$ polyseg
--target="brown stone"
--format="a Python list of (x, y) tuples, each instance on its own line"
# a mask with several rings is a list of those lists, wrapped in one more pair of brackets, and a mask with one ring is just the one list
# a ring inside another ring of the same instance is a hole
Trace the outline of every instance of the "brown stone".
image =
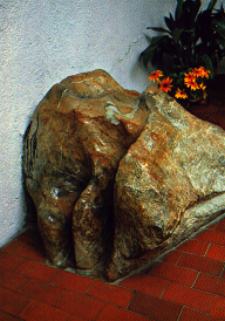
[(224, 132), (221, 128), (198, 119), (189, 113), (170, 97), (162, 93), (146, 92), (145, 99), (150, 111), (149, 117), (144, 129), (136, 141), (130, 148), (120, 163), (116, 176), (115, 189), (115, 236), (111, 263), (108, 268), (108, 279), (117, 279), (136, 269), (144, 266), (182, 241), (186, 239), (195, 232), (225, 211), (225, 137)]
[(25, 163), (24, 168), (27, 188), (34, 202), (37, 212), (38, 223), (50, 263), (59, 266), (66, 266), (69, 255), (74, 251), (76, 268), (94, 274), (103, 268), (107, 255), (111, 248), (113, 228), (112, 191), (114, 177), (119, 161), (126, 152), (130, 145), (137, 138), (143, 127), (148, 115), (148, 111), (139, 94), (133, 91), (125, 90), (104, 71), (99, 70), (69, 77), (53, 87), (40, 103), (35, 112), (25, 140)]
[(39, 229), (43, 239), (48, 259), (56, 266), (66, 267), (70, 258), (74, 260), (75, 270), (93, 275), (104, 275), (111, 280), (115, 280), (149, 264), (156, 258), (170, 249), (213, 220), (225, 210), (225, 138), (224, 131), (218, 127), (202, 121), (191, 115), (172, 99), (161, 93), (146, 91), (143, 95), (123, 88), (109, 75), (101, 69), (67, 78), (52, 88), (37, 107), (26, 135), (24, 147), (24, 170), (27, 189), (35, 204)]

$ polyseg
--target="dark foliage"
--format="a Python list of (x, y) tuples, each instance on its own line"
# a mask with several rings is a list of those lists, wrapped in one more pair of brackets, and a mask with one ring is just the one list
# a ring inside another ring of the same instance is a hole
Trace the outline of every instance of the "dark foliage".
[(219, 9), (214, 9), (218, 0), (211, 0), (206, 9), (201, 10), (201, 0), (177, 0), (176, 10), (174, 15), (170, 14), (164, 18), (166, 28), (147, 27), (161, 34), (161, 35), (149, 38), (150, 45), (141, 53), (140, 57), (146, 68), (150, 63), (156, 68), (160, 69), (169, 74), (173, 73), (177, 73), (188, 68), (202, 65), (211, 71), (212, 77), (217, 68), (218, 64), (225, 55), (225, 12), (222, 4)]

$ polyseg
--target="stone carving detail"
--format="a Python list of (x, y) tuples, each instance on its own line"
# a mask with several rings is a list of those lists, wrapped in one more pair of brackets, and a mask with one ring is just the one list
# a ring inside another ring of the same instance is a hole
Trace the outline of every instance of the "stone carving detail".
[(150, 263), (157, 257), (185, 239), (225, 211), (225, 135), (221, 128), (198, 119), (187, 112), (171, 98), (161, 93), (148, 90), (142, 94), (122, 88), (112, 77), (101, 69), (67, 78), (52, 88), (37, 107), (26, 135), (24, 145), (24, 170), (27, 189), (36, 207), (38, 224), (49, 261), (56, 266), (66, 267), (73, 256), (75, 269), (79, 272), (114, 280), (124, 276)]

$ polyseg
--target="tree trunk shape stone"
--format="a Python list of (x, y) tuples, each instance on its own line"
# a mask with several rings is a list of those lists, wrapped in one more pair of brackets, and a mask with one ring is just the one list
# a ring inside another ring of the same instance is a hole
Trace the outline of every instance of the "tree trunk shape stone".
[(25, 137), (24, 146), (24, 171), (26, 186), (36, 208), (38, 225), (45, 247), (48, 259), (53, 265), (64, 267), (68, 266), (69, 258), (73, 257), (76, 271), (94, 276), (102, 276), (112, 281), (125, 276), (153, 262), (158, 256), (172, 248), (223, 213), (225, 209), (225, 135), (221, 128), (198, 119), (186, 111), (173, 99), (162, 93), (147, 90), (142, 94), (124, 89), (106, 71), (96, 70), (95, 71), (72, 76), (53, 86), (37, 107)]

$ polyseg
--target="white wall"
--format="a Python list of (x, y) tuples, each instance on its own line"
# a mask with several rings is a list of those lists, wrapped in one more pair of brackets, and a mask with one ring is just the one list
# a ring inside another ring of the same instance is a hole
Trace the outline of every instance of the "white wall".
[(137, 63), (138, 54), (146, 47), (146, 41), (144, 37), (145, 28), (149, 25), (158, 25), (162, 20), (162, 16), (175, 7), (176, 0), (0, 0), (0, 98), (0, 144), (1, 148), (0, 159), (0, 246), (9, 241), (23, 227), (25, 214), (22, 185), (21, 168), (22, 138), (35, 106), (52, 85), (69, 75), (97, 68), (107, 69), (121, 84), (130, 88), (141, 90), (145, 87), (146, 77), (144, 71)]

